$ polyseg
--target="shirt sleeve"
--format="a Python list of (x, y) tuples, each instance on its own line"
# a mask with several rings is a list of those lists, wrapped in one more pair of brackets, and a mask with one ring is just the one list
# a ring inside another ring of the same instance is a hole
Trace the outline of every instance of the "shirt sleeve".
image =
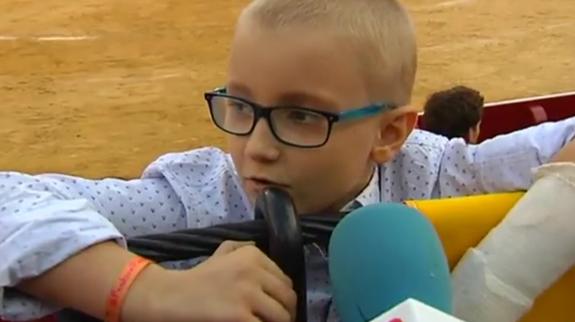
[[(147, 179), (127, 181), (113, 179), (99, 180), (90, 180), (60, 175), (46, 175), (32, 176), (16, 173), (1, 173), (0, 178), (0, 253), (2, 257), (0, 264), (0, 288), (13, 287), (23, 280), (40, 275), (83, 249), (100, 242), (108, 240), (115, 240), (125, 246), (124, 236), (128, 236), (167, 231), (185, 227), (185, 215), (180, 205), (166, 181), (162, 179)], [(12, 295), (18, 294), (11, 290), (3, 295), (0, 314), (18, 320), (25, 311), (33, 313), (25, 318), (35, 317), (39, 314), (19, 303), (11, 303)]]
[(575, 137), (575, 118), (571, 118), (558, 122), (549, 122), (505, 135), (499, 136), (476, 145), (467, 145), (463, 139), (453, 139), (447, 143), (441, 160), (438, 184), (441, 197), (526, 190), (530, 187), (533, 181), (532, 169), (550, 161), (553, 156)]
[(12, 288), (23, 280), (40, 275), (84, 249), (102, 241), (115, 240), (125, 246), (125, 237), (167, 232), (181, 229), (211, 225), (228, 221), (246, 220), (249, 206), (228, 155), (216, 149), (202, 149), (183, 153), (172, 154), (161, 157), (147, 168), (141, 179), (129, 180), (110, 179), (92, 180), (62, 175), (50, 174), (34, 176), (13, 172), (0, 173), (0, 316), (9, 320), (25, 320), (34, 319), (53, 312), (56, 308), (24, 295)]

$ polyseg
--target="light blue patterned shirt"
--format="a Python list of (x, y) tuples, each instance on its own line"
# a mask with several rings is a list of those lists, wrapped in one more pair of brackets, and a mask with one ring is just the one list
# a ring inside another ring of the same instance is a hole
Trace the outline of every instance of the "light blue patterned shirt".
[[(183, 153), (168, 154), (161, 157), (147, 168), (140, 179), (127, 181), (114, 179), (92, 180), (53, 174), (32, 176), (13, 172), (0, 173), (0, 317), (15, 320), (27, 320), (51, 313), (57, 308), (25, 296), (11, 288), (24, 279), (39, 275), (83, 249), (101, 241), (115, 239), (123, 243), (125, 237), (248, 220), (252, 219), (252, 209), (242, 189), (230, 156), (217, 148), (205, 148)], [(427, 132), (416, 130), (410, 136), (398, 156), (392, 161), (378, 168), (369, 184), (352, 203), (364, 205), (385, 201), (399, 202), (408, 199), (423, 199), (528, 189), (532, 181), (532, 168), (547, 162), (554, 154), (575, 137), (575, 117), (556, 123), (548, 123), (496, 138), (477, 145), (468, 145), (461, 139), (450, 140)], [(308, 310), (310, 322), (339, 321), (332, 305), (327, 270), (327, 259), (318, 247), (311, 245), (306, 248), (308, 283)]]

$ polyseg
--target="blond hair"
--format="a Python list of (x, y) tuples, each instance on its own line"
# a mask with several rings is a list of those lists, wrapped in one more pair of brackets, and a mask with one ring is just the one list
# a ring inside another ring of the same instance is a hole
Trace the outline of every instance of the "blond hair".
[(244, 15), (248, 15), (267, 28), (305, 27), (314, 30), (325, 30), (329, 33), (346, 36), (358, 52), (358, 57), (360, 64), (366, 75), (366, 83), (372, 100), (391, 100), (398, 105), (406, 105), (410, 102), (417, 66), (417, 52), (414, 28), (406, 9), (396, 0), (255, 0), (244, 10)]

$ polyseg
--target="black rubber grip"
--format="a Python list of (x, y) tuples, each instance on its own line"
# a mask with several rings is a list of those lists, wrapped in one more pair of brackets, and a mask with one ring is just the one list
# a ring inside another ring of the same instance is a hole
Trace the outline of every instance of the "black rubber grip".
[(268, 255), (292, 281), (294, 289), (297, 295), (297, 301), (296, 322), (307, 322), (307, 299), (306, 270), (303, 239), (295, 207), (288, 193), (278, 188), (267, 188), (259, 197), (256, 202), (255, 213), (255, 219), (264, 218), (267, 224), (268, 232)]

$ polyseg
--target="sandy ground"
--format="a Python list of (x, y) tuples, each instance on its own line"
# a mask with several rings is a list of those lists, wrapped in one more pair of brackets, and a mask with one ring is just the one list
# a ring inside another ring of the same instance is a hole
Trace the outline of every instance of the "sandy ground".
[[(211, 124), (202, 97), (204, 91), (221, 84), (225, 79), (226, 59), (235, 17), (247, 0), (48, 0), (1, 0), (0, 5), (0, 119), (0, 169), (33, 172), (62, 172), (92, 177), (111, 176), (137, 177), (147, 164), (163, 153), (184, 150), (205, 145), (226, 146), (223, 137)], [(525, 0), (520, 2), (508, 0), (405, 0), (417, 23), (420, 51), (420, 65), (414, 102), (420, 104), (430, 92), (458, 83), (474, 86), (482, 90), (490, 101), (571, 90), (575, 88), (575, 0)]]

